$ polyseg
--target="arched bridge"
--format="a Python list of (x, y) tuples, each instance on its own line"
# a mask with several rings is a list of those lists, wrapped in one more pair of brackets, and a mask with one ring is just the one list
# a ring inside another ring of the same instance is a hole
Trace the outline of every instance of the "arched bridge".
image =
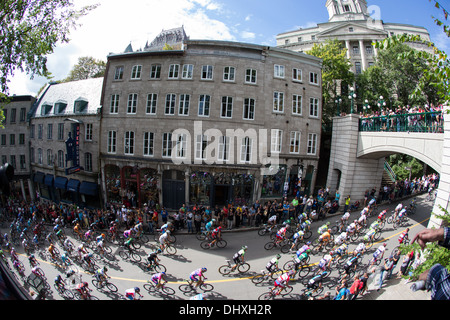
[[(330, 190), (339, 189), (341, 196), (341, 201), (349, 195), (353, 201), (363, 199), (365, 191), (374, 188), (379, 191), (383, 174), (385, 157), (398, 153), (407, 154), (422, 161), (439, 173), (441, 177), (438, 194), (433, 212), (439, 213), (438, 205), (450, 209), (450, 116), (446, 110), (436, 118), (432, 113), (397, 116), (382, 118), (365, 118), (354, 114), (341, 117), (334, 117), (333, 122), (333, 131), (327, 183)], [(429, 223), (435, 226), (441, 224), (432, 218)]]

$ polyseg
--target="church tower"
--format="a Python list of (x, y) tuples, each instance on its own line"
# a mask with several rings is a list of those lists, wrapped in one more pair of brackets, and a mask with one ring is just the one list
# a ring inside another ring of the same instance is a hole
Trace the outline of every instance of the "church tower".
[(366, 20), (369, 16), (367, 2), (366, 0), (327, 0), (326, 5), (329, 15), (329, 22), (341, 21), (358, 20)]

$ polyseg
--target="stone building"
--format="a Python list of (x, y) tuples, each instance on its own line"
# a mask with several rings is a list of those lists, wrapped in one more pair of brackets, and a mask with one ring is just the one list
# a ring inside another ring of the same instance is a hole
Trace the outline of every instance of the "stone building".
[(100, 154), (102, 186), (106, 202), (138, 206), (160, 202), (166, 208), (179, 208), (182, 204), (215, 206), (230, 203), (249, 204), (257, 199), (283, 196), (286, 184), (290, 193), (296, 190), (299, 167), (302, 174), (302, 191), (313, 192), (318, 164), (321, 129), (321, 60), (304, 54), (282, 49), (242, 43), (188, 39), (182, 30), (172, 29), (176, 34), (172, 38), (165, 32), (163, 37), (178, 40), (170, 45), (174, 50), (163, 50), (163, 41), (152, 42), (159, 47), (148, 45), (142, 50), (134, 52), (130, 47), (123, 53), (108, 55), (101, 102), (102, 108), (102, 122)]
[(83, 207), (101, 207), (101, 202), (99, 188), (99, 164), (98, 160), (100, 132), (100, 98), (102, 90), (103, 78), (90, 79), (63, 83), (52, 83), (47, 85), (39, 96), (33, 108), (30, 127), (30, 141), (31, 167), (36, 190), (40, 198), (53, 201), (57, 203), (73, 203)]
[[(309, 50), (316, 44), (331, 40), (337, 39), (341, 41), (347, 49), (347, 55), (352, 64), (352, 70), (355, 74), (359, 74), (375, 63), (375, 59), (377, 55), (377, 50), (373, 44), (377, 41), (383, 40), (390, 36), (406, 34), (418, 35), (425, 40), (430, 41), (430, 35), (426, 28), (418, 26), (395, 23), (386, 23), (379, 19), (380, 12), (375, 12), (371, 17), (366, 0), (326, 0), (326, 6), (329, 16), (328, 22), (320, 23), (314, 27), (295, 30), (283, 33), (277, 35), (277, 47), (300, 52), (305, 52)], [(419, 50), (429, 50), (431, 49), (421, 43), (409, 43), (410, 46)]]
[(28, 95), (16, 96), (8, 97), (6, 101), (1, 102), (5, 118), (2, 124), (4, 128), (0, 130), (0, 155), (1, 161), (0, 165), (7, 163), (11, 164), (14, 168), (14, 179), (11, 184), (13, 194), (19, 199), (30, 200), (34, 198), (34, 193), (30, 177), (31, 169), (30, 165), (29, 142), (29, 119), (28, 115), (36, 99)]

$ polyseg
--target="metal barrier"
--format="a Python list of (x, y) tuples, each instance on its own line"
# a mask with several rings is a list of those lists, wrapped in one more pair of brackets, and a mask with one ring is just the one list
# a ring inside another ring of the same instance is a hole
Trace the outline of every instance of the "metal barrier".
[(359, 124), (359, 131), (364, 132), (364, 131), (375, 132), (409, 132), (432, 133), (444, 133), (443, 124), (443, 116), (441, 111), (436, 112), (416, 113), (397, 114), (376, 116), (366, 115), (361, 116)]

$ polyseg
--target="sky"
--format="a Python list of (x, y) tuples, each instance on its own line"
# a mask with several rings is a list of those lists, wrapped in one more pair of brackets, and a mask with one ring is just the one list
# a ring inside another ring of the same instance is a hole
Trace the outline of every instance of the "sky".
[[(184, 26), (187, 35), (192, 39), (225, 40), (272, 46), (276, 46), (276, 35), (285, 32), (314, 26), (328, 21), (328, 13), (325, 6), (326, 0), (154, 0), (73, 0), (76, 8), (88, 5), (99, 4), (97, 8), (79, 20), (80, 25), (69, 33), (70, 43), (58, 44), (52, 54), (48, 56), (48, 68), (55, 80), (65, 79), (80, 57), (89, 56), (106, 61), (109, 53), (121, 53), (131, 43), (134, 50), (143, 48), (148, 40), (149, 43), (163, 30)], [(450, 53), (450, 40), (434, 22), (433, 16), (444, 20), (443, 10), (435, 9), (433, 1), (425, 0), (368, 0), (369, 9), (374, 18), (377, 17), (387, 23), (397, 23), (410, 24), (427, 28), (433, 41), (440, 49)], [(10, 95), (34, 95), (50, 80), (40, 77), (30, 79), (29, 75), (17, 72), (9, 83)], [(439, 0), (441, 4), (450, 12), (450, 0)]]

